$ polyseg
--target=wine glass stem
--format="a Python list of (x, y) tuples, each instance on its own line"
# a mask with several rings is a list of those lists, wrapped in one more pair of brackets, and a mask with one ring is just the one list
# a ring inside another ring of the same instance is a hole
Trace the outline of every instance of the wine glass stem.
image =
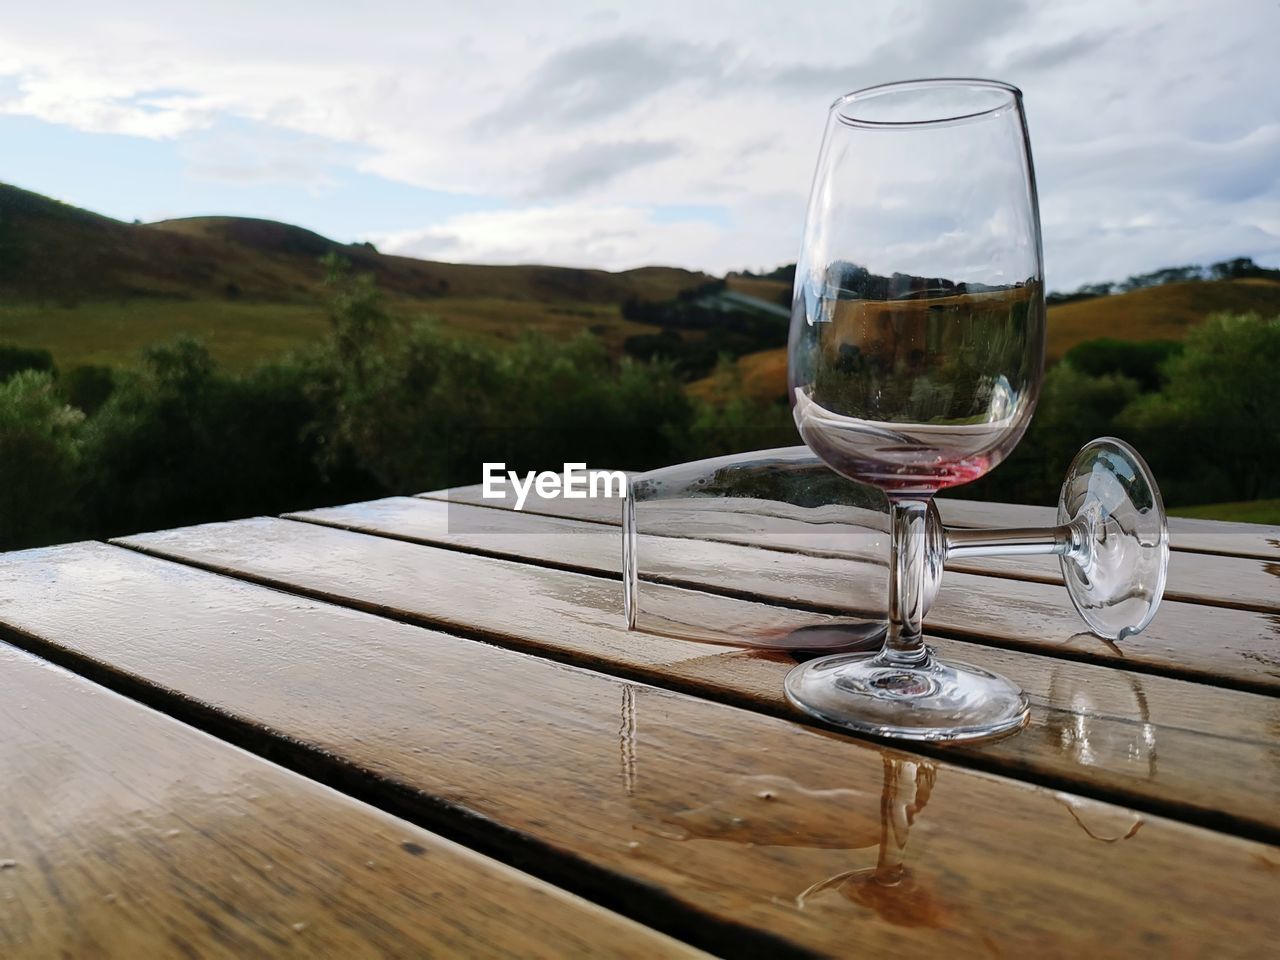
[(1088, 533), (1080, 519), (1057, 527), (993, 529), (972, 529), (944, 528), (945, 546), (945, 557), (947, 561), (969, 558), (1045, 555), (1066, 555), (1080, 557), (1087, 551)]
[(914, 666), (923, 663), (930, 656), (922, 638), (922, 623), (925, 603), (926, 529), (928, 514), (928, 500), (894, 498), (891, 502), (892, 555), (890, 567), (890, 626), (882, 658), (890, 662), (904, 666)]

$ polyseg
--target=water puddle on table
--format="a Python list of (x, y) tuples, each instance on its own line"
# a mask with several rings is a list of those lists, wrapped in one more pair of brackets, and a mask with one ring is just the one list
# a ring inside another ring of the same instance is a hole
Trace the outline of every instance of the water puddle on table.
[[(845, 903), (871, 910), (887, 923), (911, 927), (949, 927), (963, 920), (958, 906), (949, 905), (911, 861), (908, 842), (925, 813), (940, 775), (939, 762), (868, 745), (881, 754), (882, 774), (879, 790), (845, 786), (828, 788), (802, 783), (789, 776), (765, 774), (723, 776), (703, 783), (703, 799), (679, 807), (678, 792), (668, 800), (645, 789), (640, 751), (639, 686), (624, 683), (619, 728), (620, 776), (622, 789), (638, 816), (634, 828), (639, 838), (628, 843), (631, 853), (642, 856), (647, 843), (707, 841), (745, 846), (851, 852), (846, 869), (834, 870), (793, 894), (793, 906), (800, 910), (827, 909)], [(1119, 807), (1060, 792), (1051, 795), (1090, 842), (1120, 843), (1136, 836), (1145, 822), (1141, 814)], [(1130, 692), (1138, 701), (1141, 715), (1145, 706), (1140, 687)], [(1149, 762), (1150, 756), (1139, 749), (1139, 757)], [(1155, 745), (1145, 741), (1141, 745), (1152, 751)], [(1150, 725), (1136, 724), (1138, 734)]]

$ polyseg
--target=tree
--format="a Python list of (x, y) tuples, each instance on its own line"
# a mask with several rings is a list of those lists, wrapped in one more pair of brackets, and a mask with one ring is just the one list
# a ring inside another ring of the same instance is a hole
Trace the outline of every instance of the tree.
[(1118, 374), (1136, 381), (1143, 393), (1155, 390), (1164, 382), (1164, 370), (1170, 358), (1181, 353), (1183, 346), (1180, 342), (1167, 340), (1126, 341), (1107, 338), (1102, 338), (1083, 342), (1070, 349), (1064, 356), (1064, 361), (1079, 372), (1095, 377), (1110, 374)]
[(0, 384), (0, 551), (54, 542), (74, 533), (78, 516), (78, 467), (80, 459), (80, 433), (84, 415), (64, 402), (49, 371), (23, 370)]
[[(314, 414), (305, 386), (322, 376), (320, 366), (303, 357), (272, 364), (239, 378), (220, 373), (205, 347), (193, 338), (181, 338), (145, 350), (139, 371), (121, 376), (109, 399), (87, 423), (85, 433), (86, 484), (84, 497), (93, 535), (104, 536), (294, 509), (321, 502), (330, 489), (316, 467), (318, 440), (305, 431)], [(338, 489), (339, 497), (358, 497), (369, 490), (354, 482)], [(334, 476), (350, 481), (349, 471), (334, 470)]]
[(1219, 315), (1188, 333), (1182, 354), (1168, 362), (1166, 383), (1160, 391), (1136, 402), (1119, 420), (1120, 425), (1133, 433), (1163, 484), (1168, 480), (1167, 497), (1174, 503), (1199, 503), (1255, 499), (1280, 495), (1280, 390), (1275, 389), (1280, 362), (1280, 317), (1265, 319), (1257, 315)]

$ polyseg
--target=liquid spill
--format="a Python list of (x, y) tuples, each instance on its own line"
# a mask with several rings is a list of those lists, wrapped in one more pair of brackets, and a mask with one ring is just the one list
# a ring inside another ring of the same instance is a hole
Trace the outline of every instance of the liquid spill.
[(796, 905), (802, 910), (820, 894), (833, 890), (849, 902), (871, 909), (885, 921), (902, 927), (942, 927), (947, 920), (947, 911), (927, 888), (919, 884), (913, 872), (905, 867), (893, 874), (888, 874), (878, 866), (839, 874), (810, 887), (796, 898)]
[(811, 885), (796, 897), (796, 906), (802, 910), (817, 897), (829, 891), (836, 892), (847, 901), (872, 910), (885, 922), (904, 927), (939, 927), (945, 924), (948, 912), (942, 903), (919, 879), (906, 863), (905, 852), (910, 830), (917, 816), (927, 804), (936, 780), (937, 766), (929, 761), (907, 761), (885, 755), (879, 822), (879, 846), (877, 862), (874, 867), (842, 872)]
[(660, 825), (640, 824), (637, 829), (671, 840), (712, 840), (754, 846), (785, 846), (821, 849), (853, 849), (874, 846), (880, 834), (874, 795), (855, 789), (811, 789), (783, 776), (762, 775), (734, 778), (721, 795), (706, 803), (662, 815)]
[(1110, 844), (1129, 839), (1136, 835), (1145, 823), (1145, 819), (1137, 813), (1063, 793), (1055, 793), (1054, 798), (1066, 808), (1074, 821), (1087, 836), (1099, 842)]
[[(883, 780), (880, 795), (853, 788), (813, 789), (781, 775), (739, 776), (718, 789), (714, 799), (695, 806), (657, 812), (634, 826), (637, 831), (668, 841), (709, 840), (743, 845), (849, 850), (879, 847), (876, 866), (843, 871), (810, 885), (791, 901), (799, 908), (830, 891), (850, 902), (872, 910), (887, 922), (901, 926), (944, 926), (949, 910), (904, 862), (908, 837), (916, 818), (926, 807), (937, 779), (937, 764), (925, 759), (908, 760), (883, 752)], [(637, 688), (631, 684), (624, 684), (619, 735), (622, 782), (626, 796), (640, 805), (652, 799), (637, 793)], [(641, 841), (628, 841), (628, 852), (640, 851)]]

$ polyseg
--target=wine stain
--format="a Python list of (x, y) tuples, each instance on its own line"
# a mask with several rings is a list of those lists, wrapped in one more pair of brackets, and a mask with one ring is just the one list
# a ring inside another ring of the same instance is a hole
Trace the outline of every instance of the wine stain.
[(950, 912), (934, 892), (924, 885), (906, 861), (906, 847), (912, 824), (927, 804), (937, 777), (937, 765), (924, 759), (906, 760), (884, 753), (884, 775), (879, 814), (878, 835), (879, 850), (876, 866), (842, 872), (813, 884), (796, 896), (796, 906), (802, 910), (823, 893), (834, 892), (849, 902), (872, 910), (885, 922), (904, 927), (943, 927)]

